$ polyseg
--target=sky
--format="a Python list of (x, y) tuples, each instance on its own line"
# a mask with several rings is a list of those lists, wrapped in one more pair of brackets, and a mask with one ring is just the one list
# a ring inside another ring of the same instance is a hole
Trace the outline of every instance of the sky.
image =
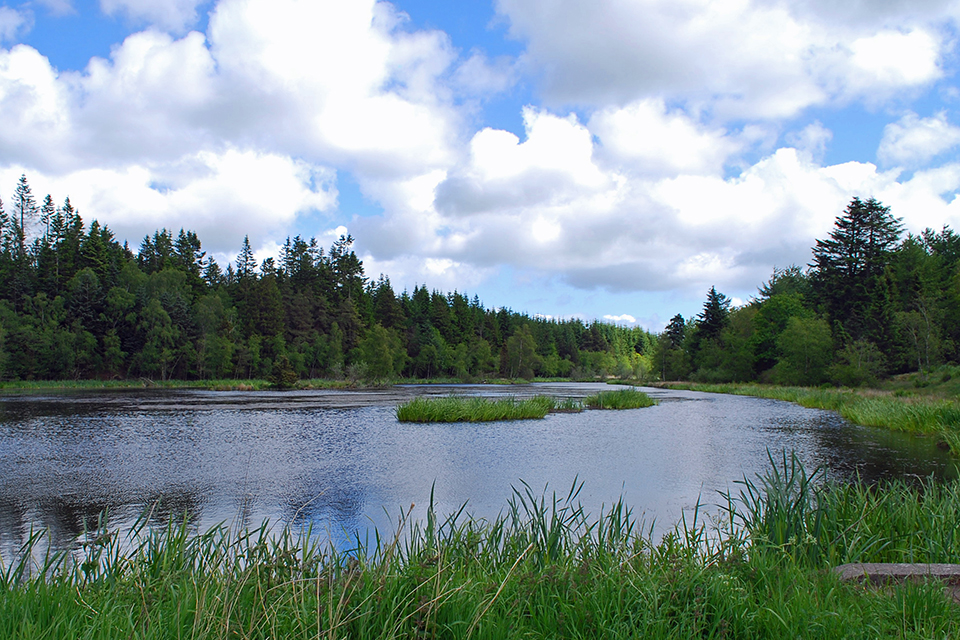
[(133, 247), (158, 228), (196, 230), (206, 251), (223, 265), (235, 257), (246, 234), (259, 259), (275, 254), (288, 236), (315, 237), (324, 247), (349, 232), (368, 276), (388, 275), (398, 292), (418, 286), (478, 295), (486, 306), (554, 317), (596, 319), (660, 331), (674, 314), (697, 315), (711, 286), (743, 305), (776, 268), (808, 265), (816, 238), (825, 238), (852, 197), (877, 198), (911, 231), (960, 227), (960, 88), (957, 83), (960, 0), (485, 0), (376, 2), (371, 0), (4, 0), (0, 6), (0, 196), (8, 202), (22, 173), (38, 197), (69, 198), (87, 222), (96, 219)]

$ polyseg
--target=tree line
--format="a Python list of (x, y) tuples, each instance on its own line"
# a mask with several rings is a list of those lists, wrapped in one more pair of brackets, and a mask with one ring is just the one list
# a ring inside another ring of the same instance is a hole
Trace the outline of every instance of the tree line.
[(660, 376), (665, 380), (688, 379), (707, 382), (758, 381), (785, 384), (814, 385), (827, 383), (855, 386), (873, 383), (888, 375), (917, 371), (923, 375), (940, 364), (960, 362), (960, 237), (948, 227), (904, 235), (902, 221), (877, 200), (854, 198), (837, 220), (827, 239), (818, 240), (812, 249), (813, 261), (803, 269), (796, 265), (776, 270), (749, 303), (733, 309), (728, 298), (712, 286), (700, 314), (690, 319), (676, 314), (658, 340), (653, 356)]
[(7, 213), (0, 200), (0, 377), (7, 380), (125, 378), (173, 379), (268, 378), (287, 385), (301, 378), (351, 378), (357, 380), (451, 377), (463, 379), (556, 377), (591, 378), (598, 376), (646, 377), (652, 368), (657, 337), (643, 330), (604, 323), (549, 319), (503, 308), (485, 308), (478, 298), (455, 292), (445, 294), (422, 286), (396, 294), (388, 277), (368, 278), (352, 247), (353, 237), (343, 235), (326, 250), (314, 239), (287, 238), (278, 259), (268, 258), (258, 264), (246, 237), (236, 260), (224, 268), (205, 253), (196, 232), (159, 230), (145, 237), (136, 251), (95, 220), (87, 226), (68, 198), (58, 206), (49, 194), (38, 205), (25, 175), (20, 177)]

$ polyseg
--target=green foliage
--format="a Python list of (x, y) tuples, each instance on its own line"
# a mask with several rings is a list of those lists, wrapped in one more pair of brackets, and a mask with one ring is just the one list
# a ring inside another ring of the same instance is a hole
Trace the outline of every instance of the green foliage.
[(833, 345), (829, 326), (823, 319), (819, 318), (793, 316), (788, 319), (786, 327), (777, 338), (777, 347), (782, 356), (774, 370), (774, 379), (781, 384), (794, 385), (814, 385), (823, 381), (833, 353)]
[(516, 328), (513, 334), (506, 342), (504, 364), (502, 372), (510, 379), (520, 378), (529, 380), (534, 378), (535, 374), (542, 366), (542, 358), (536, 353), (537, 345), (528, 325)]
[(281, 353), (273, 362), (272, 371), (269, 380), (277, 389), (288, 389), (295, 386), (299, 378), (289, 358), (285, 353)]

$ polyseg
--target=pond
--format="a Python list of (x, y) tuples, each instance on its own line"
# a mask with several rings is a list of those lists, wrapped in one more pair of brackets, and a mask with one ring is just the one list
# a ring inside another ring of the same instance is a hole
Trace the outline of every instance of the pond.
[(514, 489), (526, 482), (538, 496), (544, 489), (565, 495), (575, 481), (584, 483), (578, 499), (593, 515), (622, 496), (637, 516), (665, 531), (700, 501), (715, 513), (721, 490), (736, 489), (734, 482), (767, 469), (769, 452), (796, 451), (809, 469), (823, 465), (836, 478), (859, 476), (869, 481), (885, 477), (957, 476), (957, 460), (937, 449), (934, 440), (855, 426), (832, 413), (765, 399), (648, 388), (660, 406), (634, 410), (552, 414), (543, 420), (473, 424), (407, 424), (396, 421), (395, 406), (419, 394), (582, 397), (610, 386), (586, 383), (522, 385), (401, 386), (371, 391), (225, 392), (191, 390), (19, 395), (0, 398), (0, 554), (7, 558), (34, 528), (48, 528), (53, 545), (66, 547), (106, 509), (112, 526), (127, 526), (150, 507), (156, 522), (185, 515), (200, 530), (222, 522), (234, 526), (259, 526), (262, 521), (307, 526), (341, 544), (376, 527), (382, 532), (392, 531), (399, 515), (413, 506), (412, 517), (423, 518), (433, 489), (437, 511), (448, 514), (466, 503), (467, 513), (491, 519), (506, 507)]

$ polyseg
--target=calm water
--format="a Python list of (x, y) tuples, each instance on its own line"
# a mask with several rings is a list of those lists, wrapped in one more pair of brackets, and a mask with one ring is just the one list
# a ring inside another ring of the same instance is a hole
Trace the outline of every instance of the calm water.
[(906, 475), (956, 477), (956, 462), (931, 440), (854, 426), (834, 414), (770, 400), (679, 391), (647, 390), (662, 403), (648, 409), (549, 415), (545, 420), (476, 424), (400, 424), (393, 414), (397, 404), (419, 394), (547, 395), (581, 397), (609, 386), (570, 383), (515, 386), (399, 387), (382, 391), (248, 392), (176, 391), (17, 396), (0, 398), (0, 554), (7, 555), (34, 527), (49, 527), (56, 545), (67, 545), (106, 508), (112, 524), (122, 527), (155, 503), (157, 521), (185, 512), (200, 529), (219, 523), (258, 525), (264, 520), (312, 526), (339, 539), (347, 532), (391, 529), (398, 515), (415, 503), (414, 517), (422, 517), (433, 485), (439, 511), (450, 512), (464, 503), (474, 516), (494, 517), (523, 480), (538, 492), (545, 487), (564, 495), (576, 478), (584, 483), (579, 499), (594, 515), (622, 495), (635, 511), (667, 528), (699, 500), (711, 506), (719, 501), (716, 491), (734, 488), (733, 482), (767, 468), (767, 451), (796, 450), (810, 469), (821, 464), (840, 477), (858, 473), (866, 479)]

